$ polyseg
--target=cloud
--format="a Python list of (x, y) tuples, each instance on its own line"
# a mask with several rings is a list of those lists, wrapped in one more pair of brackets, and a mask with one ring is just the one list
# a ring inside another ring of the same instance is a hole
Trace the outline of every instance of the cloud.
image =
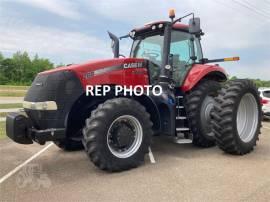
[[(211, 0), (211, 5), (209, 1), (204, 6), (202, 2), (195, 4), (205, 9), (200, 9), (196, 7), (197, 12), (201, 16), (202, 24), (203, 29), (206, 34), (203, 38), (204, 38), (204, 47), (206, 47), (210, 54), (215, 51), (227, 49), (236, 50), (250, 49), (251, 51), (254, 47), (263, 45), (265, 46), (270, 45), (270, 41), (267, 41), (261, 36), (270, 34), (270, 29), (269, 24), (267, 27), (267, 20), (263, 20), (253, 12), (232, 2), (231, 1), (230, 5), (228, 1), (215, 1), (215, 3)], [(234, 11), (238, 9), (238, 12)]]
[[(233, 56), (243, 56), (241, 62), (232, 64), (226, 63), (222, 64), (231, 75), (236, 75), (243, 78), (246, 77), (269, 79), (269, 57), (258, 57), (265, 52), (265, 49), (269, 50), (270, 44), (270, 40), (266, 40), (264, 36), (270, 36), (270, 11), (270, 4), (263, 1), (250, 2), (248, 7), (252, 6), (252, 9), (246, 7), (233, 1), (221, 0), (204, 0), (200, 1), (194, 0), (183, 0), (180, 2), (176, 0), (159, 1), (155, 4), (150, 0), (131, 0), (127, 1), (121, 0), (117, 4), (112, 0), (100, 0), (95, 3), (91, 0), (89, 4), (92, 6), (88, 7), (106, 18), (111, 19), (118, 23), (122, 22), (136, 26), (141, 26), (147, 22), (162, 19), (168, 19), (168, 8), (175, 8), (177, 18), (188, 13), (193, 12), (201, 18), (201, 26), (206, 35), (202, 37), (202, 43), (205, 57), (212, 58), (217, 58)], [(245, 55), (252, 55), (252, 59), (255, 63), (250, 62), (251, 58)], [(187, 19), (182, 22), (187, 24)]]
[(82, 16), (80, 12), (78, 12), (78, 5), (71, 1), (57, 0), (12, 0), (7, 2), (15, 2), (20, 3), (34, 7), (45, 10), (56, 15), (67, 18), (74, 19), (80, 19)]
[[(55, 29), (45, 28), (37, 26), (34, 27), (30, 26), (29, 27), (25, 27), (20, 30), (14, 29), (10, 29), (8, 30), (0, 28), (1, 33), (0, 37), (1, 49), (11, 51), (22, 50), (26, 50), (32, 52), (39, 52), (55, 54), (64, 54), (69, 53), (73, 51), (78, 52), (83, 52), (92, 51), (96, 54), (104, 54), (104, 42), (95, 37), (91, 37), (77, 32), (69, 32), (61, 30)], [(8, 38), (4, 37), (8, 34)]]
[[(80, 62), (87, 54), (88, 58), (102, 58), (111, 57), (111, 51), (109, 47), (109, 41), (107, 45), (107, 43), (95, 36), (91, 36), (81, 33), (72, 31), (62, 30), (55, 28), (51, 28), (28, 24), (23, 21), (17, 21), (13, 19), (10, 23), (10, 21), (0, 22), (0, 51), (9, 53), (13, 53), (17, 51), (26, 51), (32, 54), (36, 53), (52, 58), (59, 56), (66, 59), (62, 62), (75, 62), (71, 60), (78, 59)], [(9, 25), (12, 21), (12, 26)]]
[[(202, 37), (204, 56), (210, 58), (217, 58), (229, 56), (239, 55), (242, 59), (240, 63), (230, 65), (229, 63), (223, 64), (228, 70), (230, 74), (235, 75), (269, 78), (269, 72), (267, 67), (270, 62), (266, 54), (270, 46), (270, 41), (264, 38), (270, 35), (270, 11), (270, 4), (265, 1), (256, 1), (256, 3), (248, 1), (243, 1), (248, 7), (251, 5), (253, 9), (248, 8), (238, 3), (240, 0), (204, 0), (200, 1), (194, 0), (162, 0), (154, 2), (151, 0), (121, 0), (117, 1), (113, 0), (80, 0), (76, 1), (52, 0), (1, 0), (6, 2), (9, 6), (0, 6), (0, 52), (3, 48), (7, 51), (14, 52), (20, 49), (35, 53), (44, 54), (51, 58), (57, 57), (61, 61), (65, 63), (69, 62), (70, 60), (79, 61), (89, 58), (100, 58), (111, 57), (110, 43), (101, 32), (109, 28), (116, 27), (117, 33), (127, 33), (129, 28), (141, 26), (148, 22), (164, 19), (168, 19), (168, 8), (175, 8), (177, 17), (182, 16), (190, 12), (194, 12), (196, 16), (201, 17), (201, 26), (206, 35)], [(16, 2), (17, 6), (21, 4), (45, 10), (51, 13), (43, 12), (41, 17), (43, 21), (52, 13), (65, 18), (58, 19), (57, 23), (42, 23), (37, 19), (24, 18), (23, 12), (15, 13), (15, 9), (10, 5), (10, 2)], [(127, 54), (130, 46), (121, 40), (121, 52)], [(4, 7), (10, 9), (11, 12), (5, 11), (5, 16), (1, 10)], [(254, 73), (254, 65), (256, 64), (256, 70)], [(182, 22), (187, 24), (187, 19)], [(90, 31), (92, 34), (85, 34)]]
[(222, 66), (226, 69), (227, 73), (231, 76), (236, 76), (239, 78), (249, 78), (256, 79), (258, 78), (264, 80), (270, 80), (269, 73), (269, 63), (268, 63), (265, 61), (258, 61), (256, 64), (252, 63), (242, 63), (241, 61), (238, 63), (230, 63), (232, 64), (225, 63), (220, 66)]
[(85, 4), (88, 9), (94, 11), (100, 15), (106, 18), (113, 20), (122, 22), (126, 22), (140, 26), (148, 22), (145, 20), (153, 20), (162, 19), (167, 13), (167, 9), (170, 4), (166, 1), (159, 1), (155, 4), (150, 0), (120, 0), (116, 1), (112, 0), (101, 0), (97, 1), (93, 0), (81, 0), (82, 3)]
[[(240, 49), (251, 48), (254, 46), (269, 44), (270, 46), (270, 40), (266, 41), (263, 37), (258, 37), (266, 34), (270, 34), (270, 27), (266, 18), (232, 1), (218, 0), (204, 0), (200, 1), (194, 0), (183, 0), (180, 2), (175, 0), (160, 1), (154, 5), (152, 0), (131, 0), (127, 1), (123, 0), (117, 1), (117, 3), (113, 0), (102, 0), (96, 1), (90, 0), (88, 5), (89, 9), (93, 10), (103, 16), (116, 21), (120, 21), (132, 24), (136, 26), (139, 25), (141, 26), (150, 20), (168, 19), (168, 8), (175, 8), (177, 17), (182, 16), (190, 12), (194, 12), (197, 16), (201, 17), (202, 27), (205, 33), (205, 45), (206, 49), (210, 54), (218, 49)], [(264, 8), (264, 4), (255, 4), (260, 9)]]
[[(16, 16), (8, 15), (8, 12), (1, 12), (5, 7), (0, 5), (0, 52), (9, 55), (18, 51), (26, 51), (32, 55), (38, 53), (40, 56), (49, 58), (56, 63), (67, 63), (82, 62), (91, 59), (104, 58), (113, 57), (110, 48), (110, 41), (105, 41), (93, 34), (87, 34), (67, 28), (59, 28), (56, 26), (49, 27), (31, 23), (21, 16), (17, 15)], [(13, 1), (26, 3), (33, 6), (37, 6), (51, 11), (52, 12), (57, 12), (57, 9), (61, 10), (60, 14), (66, 17), (75, 17), (72, 12), (68, 12), (72, 9), (67, 2), (62, 4), (62, 1), (56, 0), (57, 1), (48, 0), (43, 2), (38, 0), (13, 0)]]

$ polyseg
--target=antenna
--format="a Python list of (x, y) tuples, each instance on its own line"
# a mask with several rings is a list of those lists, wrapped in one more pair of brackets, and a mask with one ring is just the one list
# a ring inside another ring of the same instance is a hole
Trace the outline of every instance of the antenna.
[(193, 24), (194, 22), (194, 13), (190, 13), (186, 15), (177, 19), (174, 21), (172, 21), (172, 24), (174, 24), (178, 22), (181, 22), (181, 20), (187, 17), (192, 15), (193, 17)]

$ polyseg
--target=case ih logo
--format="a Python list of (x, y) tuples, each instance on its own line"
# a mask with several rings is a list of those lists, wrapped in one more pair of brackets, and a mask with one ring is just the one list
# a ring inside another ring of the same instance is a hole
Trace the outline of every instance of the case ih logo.
[(88, 79), (94, 76), (103, 74), (111, 71), (123, 69), (134, 68), (141, 68), (146, 65), (144, 64), (146, 63), (141, 62), (138, 62), (134, 63), (125, 63), (122, 65), (118, 65), (104, 68), (100, 69), (85, 73), (84, 76), (85, 79)]
[(140, 63), (126, 63), (122, 66), (125, 68), (142, 68), (143, 66), (143, 62), (138, 62)]

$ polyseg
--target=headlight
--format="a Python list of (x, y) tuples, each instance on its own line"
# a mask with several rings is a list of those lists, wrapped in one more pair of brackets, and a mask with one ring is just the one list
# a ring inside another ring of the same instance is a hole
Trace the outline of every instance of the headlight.
[(27, 109), (38, 110), (57, 110), (57, 106), (56, 102), (52, 101), (38, 102), (32, 102), (24, 101), (23, 104), (23, 108)]

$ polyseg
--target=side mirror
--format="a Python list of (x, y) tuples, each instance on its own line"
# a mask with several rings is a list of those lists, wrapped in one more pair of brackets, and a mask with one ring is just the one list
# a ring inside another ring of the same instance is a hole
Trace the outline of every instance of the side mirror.
[(197, 34), (201, 32), (200, 22), (200, 18), (191, 18), (189, 21), (189, 33), (193, 34)]
[(112, 33), (108, 31), (109, 37), (111, 38), (112, 42), (111, 41), (111, 46), (114, 56), (114, 58), (118, 58), (119, 56), (119, 41), (118, 37), (113, 34)]

